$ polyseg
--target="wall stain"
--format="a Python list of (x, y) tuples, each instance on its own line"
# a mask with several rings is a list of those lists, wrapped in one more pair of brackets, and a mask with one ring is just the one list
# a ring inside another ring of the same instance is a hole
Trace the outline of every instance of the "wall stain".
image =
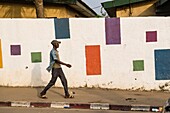
[(159, 85), (160, 90), (163, 91), (169, 91), (170, 87), (170, 82), (166, 82), (165, 84), (161, 85)]

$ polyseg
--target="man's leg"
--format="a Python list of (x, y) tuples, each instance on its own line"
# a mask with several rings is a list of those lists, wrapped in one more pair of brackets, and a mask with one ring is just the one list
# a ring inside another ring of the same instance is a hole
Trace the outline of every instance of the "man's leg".
[(47, 90), (51, 88), (55, 83), (57, 79), (58, 75), (57, 74), (57, 70), (56, 69), (52, 69), (52, 76), (50, 82), (48, 84), (40, 94), (41, 96), (46, 94)]
[(64, 88), (65, 94), (65, 96), (69, 96), (68, 88), (67, 81), (67, 80), (62, 69), (60, 67), (59, 72), (59, 77), (61, 81)]

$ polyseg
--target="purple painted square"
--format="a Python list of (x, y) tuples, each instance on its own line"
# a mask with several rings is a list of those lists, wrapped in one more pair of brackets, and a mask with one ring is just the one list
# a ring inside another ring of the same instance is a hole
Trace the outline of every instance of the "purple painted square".
[(106, 37), (106, 42), (107, 46), (109, 44), (121, 44), (121, 40), (120, 25), (120, 18), (107, 18), (105, 19), (105, 23)]
[(19, 45), (11, 45), (11, 55), (21, 55), (21, 46)]
[(147, 31), (146, 34), (146, 42), (157, 42), (157, 31)]

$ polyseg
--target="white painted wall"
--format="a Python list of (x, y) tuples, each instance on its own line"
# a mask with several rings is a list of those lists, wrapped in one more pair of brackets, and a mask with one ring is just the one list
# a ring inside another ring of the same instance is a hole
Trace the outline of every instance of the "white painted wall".
[[(60, 39), (62, 43), (59, 49), (60, 53), (60, 57), (61, 61), (67, 62), (72, 64), (73, 68), (68, 68), (63, 66), (63, 69), (67, 78), (69, 87), (83, 87), (87, 85), (89, 87), (114, 88), (127, 89), (135, 89), (142, 88), (147, 90), (154, 89), (159, 90), (159, 86), (169, 82), (169, 80), (155, 80), (155, 75), (154, 52), (155, 49), (170, 49), (170, 17), (149, 17), (145, 18), (141, 17), (131, 18), (121, 18), (121, 45), (105, 45), (105, 18), (70, 18), (70, 39)], [(3, 68), (0, 68), (0, 86), (45, 86), (49, 81), (51, 77), (50, 73), (45, 70), (48, 65), (49, 61), (49, 53), (52, 47), (50, 43), (55, 38), (54, 23), (54, 19), (0, 19), (0, 37), (2, 45), (3, 63)], [(85, 45), (100, 45), (101, 56), (102, 75), (87, 76), (86, 73)], [(158, 34), (158, 42), (146, 43), (145, 38), (145, 32), (149, 30), (156, 30)], [(10, 56), (10, 44), (21, 44), (21, 56)], [(145, 64), (144, 71), (133, 71), (133, 60), (144, 60)], [(42, 63), (31, 63), (31, 52), (42, 52)], [(55, 86), (62, 86), (59, 78)]]

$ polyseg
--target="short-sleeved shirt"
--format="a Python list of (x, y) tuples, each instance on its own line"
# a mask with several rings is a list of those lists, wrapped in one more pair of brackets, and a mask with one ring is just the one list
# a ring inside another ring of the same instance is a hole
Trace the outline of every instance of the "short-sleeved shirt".
[(59, 52), (53, 48), (50, 53), (50, 65), (53, 64), (52, 68), (61, 68), (61, 65), (60, 64), (55, 62), (55, 60), (60, 60), (59, 56)]

